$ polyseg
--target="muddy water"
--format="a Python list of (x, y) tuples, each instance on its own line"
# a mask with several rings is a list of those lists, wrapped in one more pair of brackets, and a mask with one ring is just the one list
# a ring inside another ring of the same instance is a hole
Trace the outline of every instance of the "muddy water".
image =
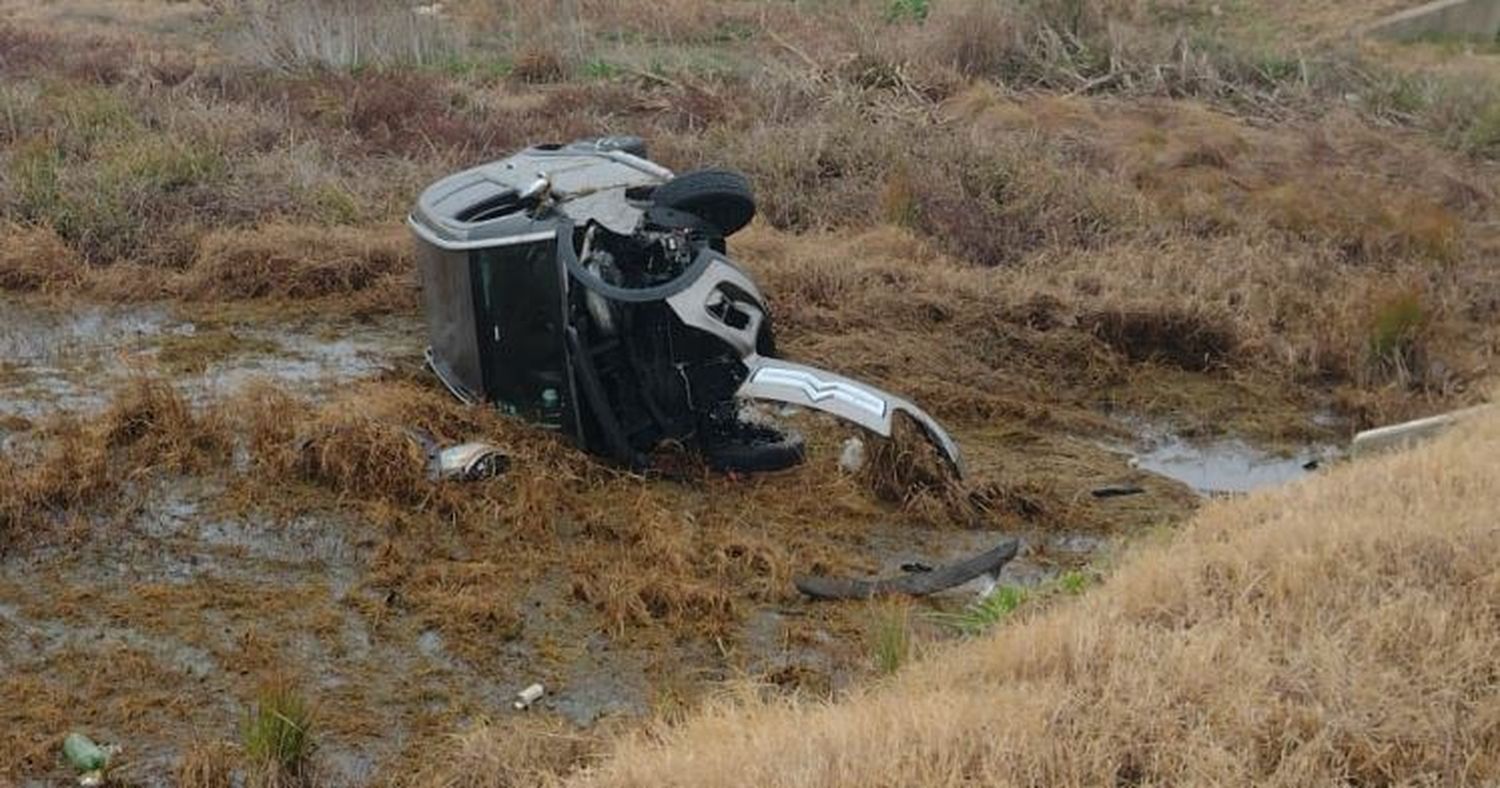
[(395, 316), (359, 321), (290, 313), (283, 319), (236, 323), (189, 318), (166, 306), (118, 306), (91, 304), (50, 304), (0, 296), (0, 420), (35, 420), (61, 410), (84, 412), (100, 407), (113, 387), (131, 375), (149, 371), (164, 374), (193, 399), (230, 392), (257, 378), (293, 384), (301, 391), (316, 394), (401, 363), (419, 363), (424, 329), (416, 318)]
[(1235, 437), (1198, 443), (1172, 435), (1150, 437), (1131, 460), (1135, 467), (1179, 481), (1201, 495), (1241, 494), (1262, 488), (1280, 485), (1304, 477), (1337, 458), (1339, 451), (1332, 446), (1320, 445), (1306, 446), (1288, 453), (1259, 448)]

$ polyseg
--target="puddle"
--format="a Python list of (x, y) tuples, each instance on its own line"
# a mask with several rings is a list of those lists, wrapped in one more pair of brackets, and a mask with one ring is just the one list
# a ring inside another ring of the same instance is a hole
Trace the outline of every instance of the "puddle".
[(1242, 440), (1234, 438), (1203, 442), (1190, 442), (1175, 435), (1153, 440), (1144, 450), (1136, 452), (1130, 462), (1134, 467), (1182, 482), (1201, 495), (1240, 494), (1267, 487), (1276, 486), (1304, 477), (1335, 457), (1336, 449), (1326, 446), (1308, 447), (1289, 455), (1276, 453), (1255, 447)]
[(312, 316), (292, 316), (275, 323), (204, 325), (177, 315), (167, 307), (151, 305), (43, 304), (0, 294), (0, 418), (34, 420), (59, 411), (89, 411), (102, 407), (112, 387), (140, 371), (158, 368), (193, 400), (233, 391), (258, 378), (297, 384), (297, 389), (317, 396), (351, 380), (374, 375), (390, 367), (395, 359), (418, 359), (425, 332), (416, 318), (389, 315), (363, 322)]

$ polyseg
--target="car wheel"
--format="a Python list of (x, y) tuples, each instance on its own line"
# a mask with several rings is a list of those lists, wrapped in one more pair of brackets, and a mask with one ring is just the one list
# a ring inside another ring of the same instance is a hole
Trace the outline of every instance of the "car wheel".
[(710, 467), (721, 472), (766, 472), (782, 470), (800, 464), (805, 456), (805, 441), (799, 433), (792, 431), (784, 432), (768, 427), (756, 425), (742, 425), (733, 438), (719, 441), (704, 447), (703, 451)]
[(719, 229), (723, 236), (728, 236), (741, 229), (753, 219), (756, 209), (753, 192), (746, 176), (733, 171), (709, 169), (692, 172), (677, 176), (657, 187), (652, 196), (652, 201), (659, 206), (692, 214)]

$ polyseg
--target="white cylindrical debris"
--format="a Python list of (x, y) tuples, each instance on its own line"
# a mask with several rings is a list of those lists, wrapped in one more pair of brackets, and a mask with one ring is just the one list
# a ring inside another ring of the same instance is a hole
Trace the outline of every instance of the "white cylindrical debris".
[(1356, 457), (1393, 449), (1405, 448), (1427, 439), (1434, 437), (1460, 421), (1486, 411), (1493, 406), (1481, 405), (1430, 417), (1364, 431), (1357, 434), (1351, 444), (1351, 454)]
[(524, 710), (528, 708), (543, 696), (545, 691), (543, 685), (539, 683), (535, 683), (518, 692), (513, 705), (516, 710)]

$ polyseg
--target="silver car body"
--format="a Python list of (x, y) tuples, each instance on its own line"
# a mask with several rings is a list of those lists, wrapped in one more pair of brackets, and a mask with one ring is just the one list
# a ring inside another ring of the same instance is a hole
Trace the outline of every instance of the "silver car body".
[[(641, 225), (645, 203), (633, 197), (638, 191), (665, 183), (674, 173), (650, 160), (631, 154), (607, 138), (558, 146), (539, 146), (447, 177), (423, 192), (408, 223), (419, 237), (442, 249), (463, 249), (554, 237), (557, 229), (542, 210), (518, 212), (479, 223), (453, 222), (454, 206), (480, 204), (508, 193), (542, 196), (544, 203), (580, 227), (594, 221), (615, 233), (629, 235)], [(682, 280), (662, 287), (660, 294), (683, 323), (721, 338), (740, 355), (748, 374), (736, 394), (742, 398), (775, 401), (826, 412), (889, 438), (897, 413), (905, 413), (919, 424), (959, 474), (963, 472), (962, 454), (950, 436), (930, 415), (906, 399), (829, 371), (758, 355), (756, 338), (768, 312), (764, 297), (747, 273), (722, 255), (711, 255), (706, 265), (694, 265)], [(572, 271), (583, 286), (610, 298), (632, 298), (603, 284), (598, 277), (581, 269)], [(727, 306), (744, 318), (731, 323), (722, 316)], [(463, 387), (448, 384), (462, 397)]]

